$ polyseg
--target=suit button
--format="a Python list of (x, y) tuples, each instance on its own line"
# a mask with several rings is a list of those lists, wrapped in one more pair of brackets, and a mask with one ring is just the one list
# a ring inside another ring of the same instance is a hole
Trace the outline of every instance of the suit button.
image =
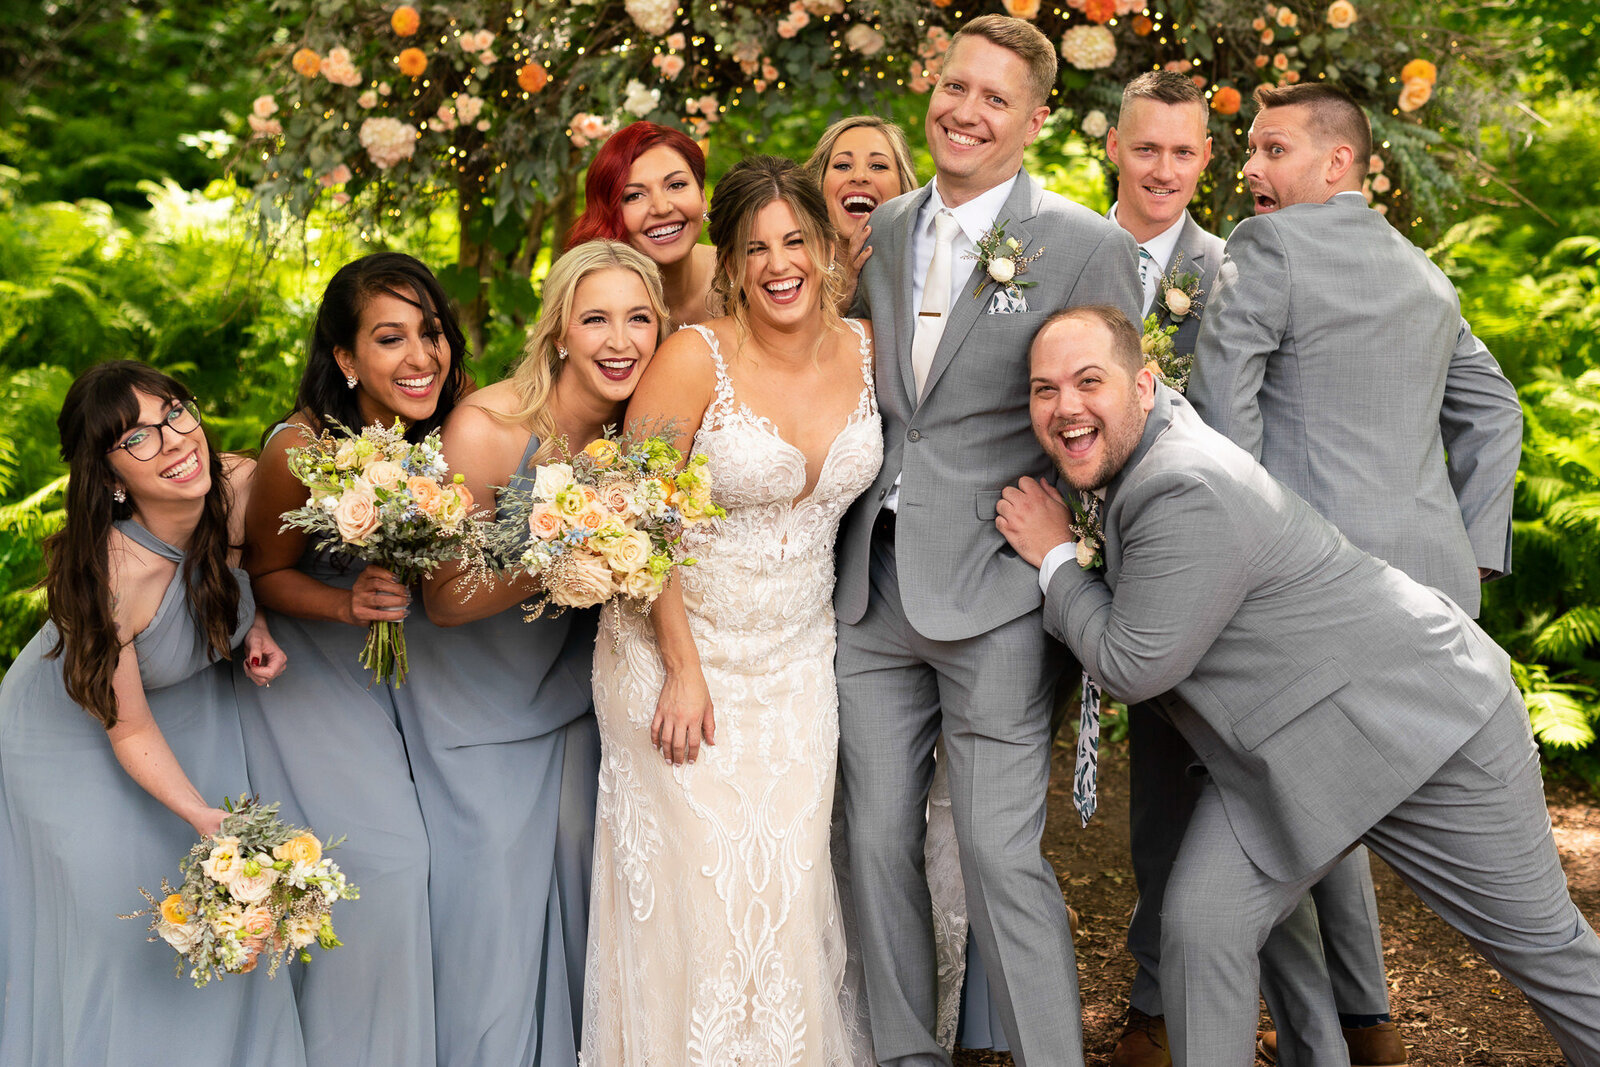
[(908, 433), (908, 439), (913, 442), (918, 442), (921, 438), (920, 430), (915, 429), (911, 429)]
[(887, 495), (888, 491), (886, 488), (880, 490), (878, 499), (881, 501), (885, 499)]

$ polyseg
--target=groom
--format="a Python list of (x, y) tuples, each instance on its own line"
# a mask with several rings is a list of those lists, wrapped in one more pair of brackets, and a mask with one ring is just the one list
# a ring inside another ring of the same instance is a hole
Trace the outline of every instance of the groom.
[(1057, 69), (1051, 41), (1025, 20), (990, 14), (972, 20), (954, 37), (924, 123), (936, 173), (931, 185), (881, 206), (872, 218), (874, 252), (862, 271), (855, 314), (872, 317), (886, 449), (881, 474), (848, 514), (838, 549), (837, 613), (842, 785), (873, 1042), (879, 1062), (904, 1067), (950, 1063), (934, 1036), (937, 983), (929, 896), (922, 863), (926, 808), (935, 741), (944, 733), (953, 807), (972, 929), (1017, 1063), (1063, 1067), (1082, 1064), (1079, 999), (1066, 911), (1055, 875), (1039, 851), (1049, 767), (1049, 720), (1060, 656), (1043, 634), (1035, 572), (1007, 547), (993, 526), (1001, 486), (1049, 469), (1031, 436), (1028, 413), (1028, 345), (1046, 316), (1064, 306), (1108, 302), (1135, 316), (1141, 306), (1135, 243), (1110, 222), (1041, 188), (1022, 168), (1024, 149), (1040, 132)]

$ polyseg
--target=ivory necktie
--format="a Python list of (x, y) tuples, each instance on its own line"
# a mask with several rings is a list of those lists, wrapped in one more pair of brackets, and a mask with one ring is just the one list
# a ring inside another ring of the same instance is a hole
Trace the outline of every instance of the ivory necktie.
[(922, 303), (915, 328), (912, 350), (912, 364), (917, 398), (921, 396), (947, 321), (950, 302), (954, 238), (960, 230), (959, 222), (948, 210), (942, 209), (934, 217), (935, 247), (924, 284)]

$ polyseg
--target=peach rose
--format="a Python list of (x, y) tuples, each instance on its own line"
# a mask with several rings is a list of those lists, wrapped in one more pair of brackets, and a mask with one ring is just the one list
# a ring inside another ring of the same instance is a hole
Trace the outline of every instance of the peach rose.
[(358, 476), (340, 497), (334, 510), (333, 515), (340, 536), (348, 543), (359, 544), (379, 525), (379, 516), (376, 498), (371, 486), (364, 477)]
[(270, 867), (263, 867), (254, 875), (245, 874), (243, 868), (228, 884), (228, 890), (233, 899), (244, 904), (257, 904), (267, 898), (273, 885), (279, 879), (279, 872)]
[(249, 939), (264, 938), (271, 934), (275, 925), (271, 911), (267, 906), (257, 904), (244, 912), (240, 933)]
[(391, 27), (398, 36), (410, 36), (415, 34), (420, 26), (420, 17), (418, 11), (410, 5), (400, 5), (391, 16)]
[(368, 482), (376, 488), (392, 491), (398, 487), (405, 477), (404, 471), (398, 464), (386, 459), (378, 458), (367, 464), (363, 473)]
[(577, 550), (570, 555), (561, 570), (562, 579), (550, 589), (551, 600), (558, 605), (569, 607), (588, 607), (601, 603), (614, 592), (614, 582), (611, 567), (602, 557), (586, 550)]
[(1298, 15), (1288, 7), (1282, 7), (1277, 12), (1275, 17), (1278, 24), (1283, 27), (1290, 28), (1296, 27), (1298, 23)]
[(1433, 63), (1425, 59), (1418, 58), (1410, 61), (1403, 67), (1399, 77), (1402, 82), (1409, 82), (1415, 80), (1423, 80), (1431, 86), (1437, 81), (1437, 68)]
[(293, 864), (312, 866), (321, 861), (322, 847), (319, 839), (313, 834), (305, 833), (296, 836), (273, 848), (273, 857), (279, 860), (286, 860)]
[(612, 518), (605, 508), (597, 500), (585, 504), (581, 510), (572, 518), (573, 527), (580, 529), (586, 529), (592, 532), (598, 530)]
[(562, 517), (554, 508), (547, 504), (542, 503), (534, 506), (529, 515), (528, 523), (531, 535), (540, 540), (549, 541), (560, 537), (563, 529)]
[(625, 481), (616, 481), (602, 487), (600, 491), (600, 503), (608, 511), (618, 516), (628, 517), (637, 515), (639, 510), (635, 502), (635, 488), (632, 483)]
[(310, 48), (301, 48), (295, 52), (292, 58), (292, 66), (295, 71), (305, 77), (312, 78), (318, 74), (321, 68), (321, 58), (319, 54)]
[(1432, 91), (1432, 84), (1420, 78), (1406, 81), (1397, 101), (1398, 109), (1404, 112), (1414, 112), (1426, 104), (1431, 97)]
[(1296, 84), (1300, 79), (1300, 74), (1298, 70), (1291, 69), (1284, 72), (1282, 77), (1282, 81), (1287, 84)]
[(661, 61), (658, 65), (664, 78), (668, 80), (673, 80), (681, 73), (685, 66), (685, 62), (682, 57), (675, 54), (669, 54), (661, 57)]
[(517, 76), (518, 85), (525, 91), (531, 93), (536, 93), (543, 89), (548, 82), (549, 78), (548, 73), (542, 65), (534, 63), (529, 63), (518, 69)]
[(424, 514), (434, 517), (438, 516), (443, 500), (443, 491), (438, 482), (431, 478), (423, 476), (411, 476), (406, 479), (406, 488), (411, 495), (414, 503)]
[(1215, 90), (1212, 96), (1210, 108), (1221, 116), (1230, 116), (1238, 113), (1242, 104), (1242, 97), (1238, 90), (1230, 86), (1225, 86)]
[(1369, 158), (1369, 174), (1378, 174), (1383, 172), (1385, 165), (1383, 158), (1377, 154), (1372, 154)]
[(398, 65), (402, 74), (412, 78), (418, 77), (426, 70), (428, 63), (427, 55), (420, 49), (413, 47), (402, 50), (398, 57)]
[(1327, 8), (1326, 21), (1331, 28), (1341, 30), (1347, 28), (1357, 20), (1358, 14), (1356, 9), (1350, 0), (1336, 0)]
[(1274, 55), (1272, 62), (1275, 69), (1279, 71), (1287, 70), (1289, 65), (1289, 59), (1287, 55), (1281, 52)]

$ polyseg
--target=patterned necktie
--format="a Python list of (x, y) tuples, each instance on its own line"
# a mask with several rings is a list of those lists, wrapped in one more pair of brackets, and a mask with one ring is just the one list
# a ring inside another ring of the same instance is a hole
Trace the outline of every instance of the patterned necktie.
[(1138, 247), (1139, 259), (1138, 267), (1141, 285), (1148, 284), (1148, 279), (1147, 273), (1149, 264), (1153, 263), (1153, 258), (1146, 248), (1142, 245)]
[(953, 241), (960, 228), (958, 220), (947, 209), (942, 209), (934, 216), (935, 246), (924, 285), (922, 303), (915, 328), (912, 351), (912, 363), (916, 395), (920, 399), (948, 318), (953, 260)]
[(1082, 676), (1080, 715), (1073, 780), (1073, 800), (1085, 828), (1097, 808), (1097, 769), (1100, 722), (1100, 688), (1085, 670)]

